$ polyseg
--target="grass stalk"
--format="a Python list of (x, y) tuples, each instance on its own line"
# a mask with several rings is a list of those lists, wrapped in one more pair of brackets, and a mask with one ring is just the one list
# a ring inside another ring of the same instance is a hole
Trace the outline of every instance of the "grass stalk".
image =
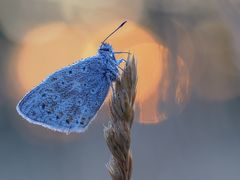
[(134, 103), (136, 95), (137, 75), (136, 62), (134, 56), (130, 56), (132, 57), (128, 57), (124, 70), (119, 79), (115, 82), (114, 92), (111, 98), (109, 106), (110, 106), (111, 119), (108, 125), (104, 130), (104, 134), (106, 142), (111, 153), (111, 157), (107, 165), (108, 170), (113, 180), (130, 180), (132, 172), (132, 156), (130, 148), (131, 138), (131, 130), (134, 117)]

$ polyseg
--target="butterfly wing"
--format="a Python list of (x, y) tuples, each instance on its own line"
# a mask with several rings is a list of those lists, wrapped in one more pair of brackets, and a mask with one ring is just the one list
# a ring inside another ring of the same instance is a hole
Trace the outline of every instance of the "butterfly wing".
[(103, 71), (103, 65), (97, 55), (93, 57), (87, 58), (72, 65), (64, 68), (52, 74), (36, 87), (28, 93), (25, 96), (17, 105), (17, 110), (21, 116), (30, 122), (36, 124), (58, 131), (67, 133), (74, 132), (83, 132), (87, 127), (103, 103), (109, 90), (110, 85)]

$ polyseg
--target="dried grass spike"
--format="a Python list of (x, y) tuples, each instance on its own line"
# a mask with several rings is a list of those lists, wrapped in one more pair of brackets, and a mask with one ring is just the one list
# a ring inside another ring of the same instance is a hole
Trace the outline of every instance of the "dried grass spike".
[(104, 134), (108, 147), (112, 154), (111, 158), (107, 166), (109, 173), (113, 180), (130, 180), (132, 171), (132, 157), (130, 149), (131, 135), (131, 129), (133, 121), (134, 115), (134, 103), (136, 95), (137, 75), (136, 62), (134, 56), (128, 58), (127, 62), (121, 77), (115, 82), (115, 90), (116, 96), (112, 96), (110, 103), (111, 120), (108, 125), (104, 130)]

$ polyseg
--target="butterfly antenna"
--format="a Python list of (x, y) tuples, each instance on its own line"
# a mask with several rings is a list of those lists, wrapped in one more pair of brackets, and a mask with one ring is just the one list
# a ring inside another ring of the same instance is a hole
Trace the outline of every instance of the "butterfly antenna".
[(125, 21), (119, 25), (115, 30), (104, 39), (102, 43), (103, 43), (113, 34), (124, 25), (127, 21)]

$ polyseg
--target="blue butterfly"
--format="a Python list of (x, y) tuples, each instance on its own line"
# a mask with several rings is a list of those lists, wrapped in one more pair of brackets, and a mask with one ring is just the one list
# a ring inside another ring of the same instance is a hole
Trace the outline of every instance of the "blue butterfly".
[(18, 103), (16, 108), (18, 113), (25, 119), (31, 123), (41, 125), (45, 127), (56, 131), (68, 133), (75, 132), (81, 132), (85, 131), (90, 123), (94, 118), (104, 101), (112, 84), (119, 76), (119, 64), (126, 60), (122, 59), (116, 60), (114, 54), (119, 53), (129, 53), (127, 52), (114, 52), (111, 45), (105, 42), (108, 38), (126, 23), (128, 21), (125, 21), (108, 36), (104, 40), (99, 47), (97, 55), (83, 59), (69, 66), (63, 68), (55, 72), (49, 76), (42, 82), (32, 90), (25, 95), (22, 100)]

